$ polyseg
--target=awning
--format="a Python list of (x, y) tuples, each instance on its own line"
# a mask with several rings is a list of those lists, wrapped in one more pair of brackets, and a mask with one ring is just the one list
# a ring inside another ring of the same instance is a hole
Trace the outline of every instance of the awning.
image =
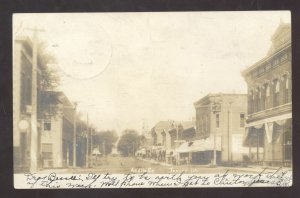
[(206, 138), (208, 139), (204, 139), (187, 142), (184, 143), (174, 151), (178, 153), (194, 152), (205, 151), (214, 150), (221, 151), (221, 140), (220, 138), (216, 138), (216, 146), (213, 138)]
[[(246, 125), (246, 132), (244, 140), (244, 145), (249, 145), (249, 136), (251, 136), (251, 133), (257, 133), (258, 128), (259, 129), (265, 129), (260, 131), (263, 133), (265, 132), (265, 133), (267, 140), (268, 143), (272, 143), (270, 142), (277, 140), (280, 135), (280, 133), (274, 133), (274, 123), (275, 123), (280, 126), (282, 126), (286, 123), (287, 119), (291, 119), (292, 117), (292, 113), (289, 113), (273, 117), (258, 121), (254, 122), (252, 122)], [(254, 131), (250, 128), (254, 128), (255, 129)]]
[(288, 119), (292, 118), (292, 113), (289, 113), (285, 114), (278, 116), (273, 117), (261, 120), (254, 122), (253, 122), (246, 124), (245, 128), (246, 127), (258, 126), (260, 125), (271, 122), (279, 122), (279, 121)]

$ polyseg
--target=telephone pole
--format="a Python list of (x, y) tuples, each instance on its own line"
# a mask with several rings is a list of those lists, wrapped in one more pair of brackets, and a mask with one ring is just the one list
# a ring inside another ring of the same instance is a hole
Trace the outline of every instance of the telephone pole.
[(76, 133), (77, 128), (76, 123), (77, 116), (76, 115), (76, 111), (77, 103), (75, 103), (74, 106), (74, 113), (73, 128), (74, 126), (73, 131), (73, 168), (77, 167), (76, 166), (76, 161), (77, 145), (76, 147), (77, 143)]
[(89, 129), (88, 116), (88, 112), (87, 114), (87, 121), (86, 136), (86, 167), (89, 167), (89, 159), (88, 158), (89, 154), (88, 149), (89, 151), (89, 145), (88, 147), (89, 143), (89, 136), (88, 138)]
[(30, 172), (34, 173), (35, 172), (37, 171), (38, 165), (38, 146), (39, 142), (38, 141), (37, 120), (37, 72), (38, 44), (38, 32), (42, 32), (46, 30), (35, 28), (26, 28), (26, 30), (29, 30), (33, 32), (32, 43), (33, 41), (32, 54), (32, 75), (31, 100), (31, 123), (30, 144)]

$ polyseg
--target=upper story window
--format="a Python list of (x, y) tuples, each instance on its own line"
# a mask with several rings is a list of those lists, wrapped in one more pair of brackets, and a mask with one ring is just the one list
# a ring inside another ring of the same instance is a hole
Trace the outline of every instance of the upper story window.
[(216, 116), (216, 128), (219, 128), (220, 126), (220, 115), (218, 114), (214, 115)]
[(278, 106), (280, 102), (279, 100), (281, 99), (279, 98), (280, 92), (280, 85), (279, 80), (275, 80), (274, 83), (274, 87), (273, 102), (274, 106)]
[(280, 91), (280, 84), (278, 80), (276, 80), (275, 87), (275, 93), (279, 93)]
[(272, 62), (273, 64), (273, 66), (275, 66), (279, 64), (279, 61), (277, 57), (275, 57)]
[(288, 103), (289, 99), (289, 79), (287, 75), (285, 75), (283, 81), (283, 101), (284, 103)]
[(240, 127), (245, 127), (245, 115), (246, 114), (242, 113), (240, 115)]
[(254, 99), (254, 95), (252, 89), (249, 93), (248, 98), (248, 105), (249, 113), (253, 113), (254, 111), (254, 104), (253, 103)]
[(268, 109), (270, 106), (270, 85), (269, 84), (265, 84), (265, 90), (264, 105), (264, 109)]
[(257, 94), (256, 101), (256, 105), (257, 111), (260, 111), (261, 109), (261, 92), (260, 88), (257, 88)]
[(44, 120), (44, 125), (43, 123), (44, 129), (44, 131), (51, 131), (51, 120)]
[(266, 85), (266, 97), (269, 97), (270, 95), (270, 87), (267, 83)]
[(267, 63), (265, 67), (266, 72), (267, 71), (271, 69), (271, 64), (269, 63)]
[(283, 54), (282, 55), (280, 58), (280, 61), (283, 62), (287, 60), (288, 58), (288, 57), (287, 53), (285, 53)]

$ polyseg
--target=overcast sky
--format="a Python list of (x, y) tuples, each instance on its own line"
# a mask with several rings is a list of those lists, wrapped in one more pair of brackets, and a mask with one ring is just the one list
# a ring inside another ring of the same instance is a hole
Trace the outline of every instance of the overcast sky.
[(30, 34), (24, 28), (33, 26), (44, 28), (45, 32), (39, 34), (40, 39), (49, 42), (48, 50), (53, 52), (57, 57), (62, 83), (59, 89), (65, 92), (70, 100), (79, 102), (78, 109), (85, 115), (89, 113), (90, 122), (99, 129), (114, 129), (120, 132), (126, 128), (141, 129), (143, 121), (149, 129), (162, 120), (191, 120), (195, 115), (193, 103), (209, 93), (220, 92), (233, 93), (246, 93), (247, 86), (239, 72), (265, 56), (271, 44), (270, 38), (281, 21), (290, 23), (290, 13), (285, 11), (269, 12), (181, 12), (147, 13), (99, 13), (77, 14), (14, 14), (14, 35)]

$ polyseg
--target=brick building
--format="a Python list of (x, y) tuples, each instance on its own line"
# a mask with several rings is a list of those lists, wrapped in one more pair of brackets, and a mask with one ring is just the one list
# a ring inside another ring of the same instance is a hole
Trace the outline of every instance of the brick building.
[[(291, 25), (286, 23), (281, 22), (271, 38), (272, 44), (266, 56), (254, 64), (244, 70), (242, 74), (248, 86), (248, 116), (247, 120), (245, 144), (247, 146), (251, 149), (251, 159), (260, 163), (275, 165), (287, 165), (291, 164), (292, 156), (292, 90), (291, 67)], [(258, 154), (260, 150), (263, 150), (263, 155)]]
[[(31, 121), (31, 117), (32, 97), (31, 93), (32, 85), (32, 59), (33, 55), (32, 48), (32, 42), (27, 38), (19, 37), (14, 40), (13, 47), (14, 48), (13, 53), (13, 105), (13, 145), (14, 167), (15, 172), (21, 171), (25, 171), (29, 170), (30, 162), (30, 137), (31, 129), (30, 125)], [(39, 54), (38, 53), (37, 68), (37, 94), (38, 100), (40, 95), (40, 88), (39, 83), (41, 75), (41, 68), (46, 66), (41, 63)], [(37, 124), (38, 135), (39, 134), (40, 129), (40, 125)], [(36, 109), (39, 110), (39, 105)], [(40, 136), (38, 136), (39, 140)], [(40, 149), (38, 146), (38, 150)]]
[[(225, 163), (238, 161), (242, 161), (245, 153), (245, 149), (242, 145), (245, 126), (245, 118), (247, 110), (247, 94), (228, 94), (218, 93), (216, 94), (209, 94), (194, 103), (194, 105), (196, 112), (196, 140), (210, 140), (211, 144), (216, 144), (215, 151), (218, 147), (215, 158), (218, 163)], [(201, 148), (199, 144), (199, 152), (193, 154), (194, 161), (199, 161), (199, 163), (210, 163), (214, 158), (214, 145), (210, 145), (206, 148)]]

